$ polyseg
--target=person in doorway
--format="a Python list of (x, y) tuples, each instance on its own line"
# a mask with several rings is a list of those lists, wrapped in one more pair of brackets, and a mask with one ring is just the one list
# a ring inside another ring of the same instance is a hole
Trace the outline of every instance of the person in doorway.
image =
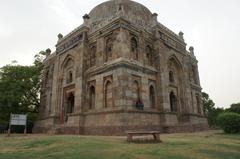
[(136, 108), (140, 110), (143, 110), (144, 109), (144, 105), (140, 98), (139, 98), (137, 102), (136, 103)]

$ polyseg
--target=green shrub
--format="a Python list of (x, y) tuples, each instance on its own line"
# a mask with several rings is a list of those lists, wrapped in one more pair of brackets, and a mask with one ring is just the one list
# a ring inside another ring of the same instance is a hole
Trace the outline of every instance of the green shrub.
[(220, 114), (217, 119), (218, 123), (219, 126), (223, 129), (225, 133), (240, 133), (240, 114), (235, 113), (231, 112), (226, 112), (221, 114)]

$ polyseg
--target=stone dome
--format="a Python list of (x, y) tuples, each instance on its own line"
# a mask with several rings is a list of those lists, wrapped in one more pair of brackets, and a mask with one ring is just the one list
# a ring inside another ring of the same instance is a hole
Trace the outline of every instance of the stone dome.
[(131, 22), (136, 23), (141, 23), (141, 25), (151, 25), (152, 21), (152, 14), (150, 10), (141, 4), (138, 3), (130, 0), (111, 0), (100, 4), (90, 11), (89, 16), (90, 20), (89, 18), (90, 23), (98, 22), (107, 20), (112, 19), (119, 16), (122, 12), (122, 16), (123, 16), (128, 20)]

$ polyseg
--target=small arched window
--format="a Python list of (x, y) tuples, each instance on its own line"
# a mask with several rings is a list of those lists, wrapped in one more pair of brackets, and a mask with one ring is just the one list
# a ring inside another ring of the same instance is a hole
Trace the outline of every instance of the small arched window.
[(152, 49), (149, 45), (146, 47), (146, 51), (147, 61), (148, 65), (152, 66), (153, 64), (153, 60)]
[(137, 41), (135, 37), (132, 37), (131, 40), (131, 52), (134, 60), (137, 60), (138, 58), (138, 45)]
[(122, 5), (120, 5), (118, 10), (121, 11), (122, 11)]
[(67, 77), (67, 83), (72, 83), (73, 81), (73, 76), (72, 71), (69, 71)]
[(96, 62), (96, 46), (92, 46), (90, 52), (90, 67), (94, 66)]
[(177, 98), (175, 94), (173, 93), (175, 92), (171, 92), (169, 96), (170, 100), (170, 106), (171, 112), (177, 112)]
[(169, 74), (169, 82), (174, 83), (175, 82), (174, 75), (173, 71), (170, 71)]
[(106, 61), (108, 61), (112, 56), (112, 52), (113, 42), (111, 38), (108, 38), (106, 41)]

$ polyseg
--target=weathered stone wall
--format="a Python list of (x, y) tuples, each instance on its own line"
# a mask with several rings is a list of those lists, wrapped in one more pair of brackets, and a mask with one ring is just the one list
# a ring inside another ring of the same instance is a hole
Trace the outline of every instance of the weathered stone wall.
[[(161, 24), (157, 22), (157, 14), (153, 14), (145, 7), (138, 3), (126, 0), (114, 0), (102, 4), (93, 9), (90, 14), (84, 16), (84, 24), (79, 27), (65, 37), (59, 36), (59, 40), (56, 46), (57, 48), (55, 53), (47, 57), (44, 64), (44, 78), (42, 86), (40, 114), (39, 119), (35, 124), (35, 128), (36, 132), (102, 135), (122, 135), (127, 130), (158, 130), (164, 132), (173, 132), (201, 130), (207, 127), (207, 122), (204, 116), (201, 98), (201, 89), (198, 68), (198, 64), (192, 47), (187, 52), (185, 41), (181, 32), (177, 35)], [(144, 105), (143, 110), (138, 110), (136, 106), (140, 103)]]
[(135, 131), (141, 131), (145, 130), (153, 131), (153, 130), (162, 132), (163, 133), (186, 132), (202, 131), (208, 129), (208, 126), (205, 118), (193, 115), (188, 118), (192, 121), (183, 123), (182, 122), (178, 122), (175, 114), (164, 114), (152, 111), (146, 111), (144, 112), (135, 110), (135, 111), (131, 110), (131, 111), (116, 110), (114, 111), (96, 112), (86, 113), (79, 115), (80, 118), (74, 115), (69, 117), (69, 121), (64, 125), (56, 125), (54, 126), (46, 124), (52, 122), (48, 120), (44, 120), (42, 124), (37, 123), (39, 127), (35, 128), (35, 132), (44, 133), (67, 134), (72, 134), (95, 135), (125, 135), (125, 132), (130, 130)]

